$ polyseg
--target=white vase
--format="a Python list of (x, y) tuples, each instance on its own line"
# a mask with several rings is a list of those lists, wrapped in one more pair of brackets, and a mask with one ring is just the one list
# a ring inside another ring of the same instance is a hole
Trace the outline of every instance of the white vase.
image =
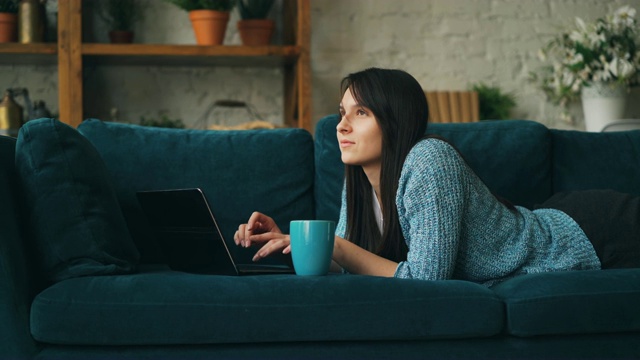
[(605, 83), (599, 82), (582, 87), (581, 96), (584, 115), (586, 131), (593, 132), (599, 132), (606, 126), (611, 123), (625, 118), (625, 111), (628, 89), (626, 85), (615, 82)]

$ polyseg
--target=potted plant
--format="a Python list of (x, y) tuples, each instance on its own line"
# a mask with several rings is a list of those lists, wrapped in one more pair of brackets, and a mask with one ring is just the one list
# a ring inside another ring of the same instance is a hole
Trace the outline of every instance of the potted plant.
[(174, 119), (169, 118), (166, 114), (162, 114), (158, 119), (154, 118), (147, 118), (141, 115), (139, 123), (142, 126), (161, 127), (168, 128), (186, 128), (182, 120), (178, 118)]
[(273, 5), (274, 0), (238, 0), (238, 8), (241, 18), (237, 23), (238, 29), (243, 45), (254, 46), (268, 45), (274, 32), (275, 24), (273, 20), (266, 18)]
[(600, 131), (608, 122), (623, 118), (628, 86), (637, 82), (640, 65), (640, 56), (636, 18), (636, 10), (628, 6), (623, 6), (613, 13), (592, 23), (585, 23), (581, 18), (576, 18), (576, 27), (553, 38), (539, 53), (539, 58), (543, 61), (551, 63), (538, 71), (530, 73), (530, 79), (538, 85), (551, 102), (562, 107), (564, 120), (572, 121), (566, 106), (571, 102), (581, 98), (587, 131)]
[(134, 24), (142, 18), (142, 12), (143, 4), (140, 3), (140, 0), (104, 0), (97, 3), (99, 7), (98, 9), (100, 16), (106, 23), (109, 30), (110, 43), (132, 43), (134, 35), (133, 28)]
[(15, 42), (17, 33), (17, 20), (18, 4), (18, 0), (0, 0), (0, 43)]
[(188, 12), (194, 31), (197, 44), (202, 45), (220, 45), (224, 42), (224, 37), (229, 19), (230, 12), (235, 5), (235, 0), (166, 0), (182, 9)]
[(516, 105), (515, 96), (510, 93), (503, 93), (499, 87), (486, 85), (483, 82), (473, 85), (472, 90), (478, 92), (480, 120), (502, 120), (511, 118), (511, 112)]

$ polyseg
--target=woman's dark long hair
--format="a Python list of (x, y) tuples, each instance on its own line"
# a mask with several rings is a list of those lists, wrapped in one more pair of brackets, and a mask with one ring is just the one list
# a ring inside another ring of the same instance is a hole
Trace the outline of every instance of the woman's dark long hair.
[(347, 200), (347, 222), (346, 235), (348, 239), (363, 248), (393, 261), (402, 261), (406, 259), (408, 249), (400, 226), (395, 199), (403, 164), (407, 155), (415, 144), (425, 136), (428, 119), (428, 105), (423, 89), (416, 79), (404, 71), (388, 69), (371, 68), (346, 76), (341, 83), (341, 95), (349, 89), (357, 103), (370, 109), (375, 116), (382, 132), (382, 155), (380, 179), (380, 195), (384, 224), (381, 236), (373, 210), (373, 198), (371, 186), (361, 166), (345, 165)]

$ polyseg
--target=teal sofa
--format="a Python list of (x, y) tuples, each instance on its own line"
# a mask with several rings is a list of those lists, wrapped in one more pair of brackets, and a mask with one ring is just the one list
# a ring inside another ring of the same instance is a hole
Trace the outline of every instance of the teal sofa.
[[(88, 120), (75, 129), (50, 119), (32, 120), (24, 126), (18, 139), (0, 136), (0, 359), (108, 359), (391, 358), (640, 358), (640, 269), (631, 269), (533, 274), (515, 278), (490, 288), (466, 281), (422, 281), (352, 275), (313, 277), (278, 275), (234, 277), (191, 274), (168, 270), (134, 195), (139, 190), (198, 187), (204, 191), (229, 243), (236, 228), (256, 210), (272, 215), (286, 232), (291, 219), (338, 219), (343, 172), (334, 131), (339, 118), (332, 115), (319, 120), (314, 136), (301, 129), (218, 131), (162, 129)], [(428, 130), (452, 140), (489, 188), (518, 205), (533, 206), (559, 191), (599, 188), (610, 188), (640, 195), (640, 132), (592, 133), (552, 130), (536, 122), (515, 120), (464, 124), (431, 124)], [(248, 262), (255, 249), (232, 248), (238, 258)]]

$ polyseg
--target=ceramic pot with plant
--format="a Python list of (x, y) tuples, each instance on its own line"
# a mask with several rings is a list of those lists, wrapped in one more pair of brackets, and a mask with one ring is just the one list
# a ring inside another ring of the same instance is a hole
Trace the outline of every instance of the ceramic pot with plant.
[(241, 18), (237, 24), (238, 29), (243, 45), (254, 46), (269, 45), (275, 26), (275, 21), (266, 18), (275, 0), (238, 0), (238, 8)]
[(17, 20), (18, 4), (18, 0), (0, 0), (0, 43), (15, 42), (17, 39)]
[(142, 13), (143, 5), (140, 0), (103, 0), (97, 3), (99, 7), (99, 13), (101, 17), (105, 22), (109, 30), (110, 43), (132, 43), (134, 36), (133, 28), (135, 23), (142, 19)]
[(472, 90), (478, 93), (479, 103), (479, 114), (480, 120), (501, 120), (512, 119), (511, 114), (516, 105), (516, 96), (512, 93), (503, 92), (499, 86), (490, 86), (481, 82), (473, 85)]
[(623, 6), (617, 10), (592, 22), (587, 22), (577, 17), (574, 28), (563, 31), (549, 41), (539, 53), (540, 60), (549, 63), (537, 72), (531, 73), (531, 80), (538, 84), (548, 99), (562, 107), (564, 119), (571, 122), (572, 118), (567, 107), (570, 102), (581, 100), (583, 108), (586, 130), (599, 132), (608, 124), (623, 117), (627, 100), (627, 93), (629, 86), (636, 83), (640, 72), (640, 43), (638, 36), (640, 29), (636, 20), (636, 10), (629, 6)]
[(197, 45), (222, 45), (223, 43), (231, 11), (235, 5), (235, 0), (166, 0), (169, 2), (188, 12), (194, 31)]

